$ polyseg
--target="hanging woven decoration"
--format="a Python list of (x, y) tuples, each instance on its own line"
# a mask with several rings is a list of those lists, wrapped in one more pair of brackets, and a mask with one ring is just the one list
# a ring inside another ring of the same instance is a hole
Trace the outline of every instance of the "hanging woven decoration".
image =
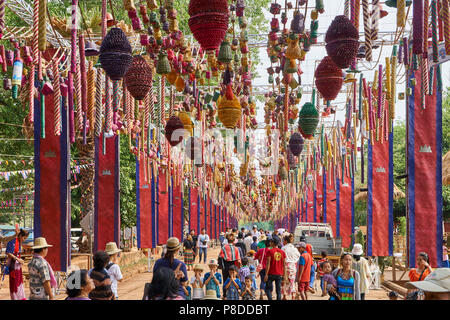
[(312, 139), (314, 136), (315, 130), (318, 124), (319, 120), (319, 114), (313, 104), (308, 102), (304, 104), (299, 114), (299, 131), (305, 139)]
[(241, 113), (242, 109), (238, 98), (232, 93), (232, 99), (228, 99), (231, 97), (226, 95), (219, 97), (219, 100), (217, 101), (218, 109), (218, 115), (219, 119), (226, 128), (233, 129), (235, 128), (241, 117)]
[(127, 88), (131, 95), (137, 100), (143, 100), (149, 91), (152, 84), (152, 71), (150, 67), (142, 56), (135, 56), (130, 67), (124, 77), (124, 81)]
[(189, 27), (195, 38), (201, 45), (204, 50), (216, 50), (224, 39), (228, 27), (229, 15), (228, 4), (227, 0), (191, 0), (189, 4), (189, 8), (188, 12), (190, 16), (188, 23)]
[(175, 146), (179, 144), (183, 139), (183, 135), (179, 135), (176, 137), (172, 137), (173, 134), (176, 130), (180, 129), (184, 129), (184, 127), (183, 123), (178, 116), (171, 116), (167, 122), (165, 128), (165, 136), (171, 146)]
[(169, 74), (171, 71), (171, 69), (167, 54), (166, 52), (162, 51), (161, 50), (158, 56), (158, 59), (156, 68), (156, 72), (161, 75)]
[(111, 28), (103, 40), (100, 49), (100, 53), (99, 60), (107, 75), (113, 80), (120, 80), (126, 73), (132, 62), (132, 48), (124, 32), (119, 28)]
[(343, 82), (343, 76), (342, 71), (333, 61), (328, 55), (320, 62), (315, 72), (315, 83), (318, 90), (325, 100), (330, 101), (335, 99), (339, 93), (341, 89)]
[(218, 57), (218, 61), (222, 63), (227, 64), (231, 62), (233, 60), (232, 51), (230, 43), (226, 40), (225, 40), (221, 43)]
[(358, 31), (349, 19), (343, 15), (338, 15), (332, 22), (327, 31), (325, 36), (326, 48), (327, 53), (335, 63), (341, 69), (349, 67), (355, 58), (359, 48), (359, 35)]
[(304, 143), (304, 141), (300, 133), (296, 132), (294, 132), (291, 136), (289, 140), (289, 149), (292, 153), (293, 155), (298, 157), (301, 153), (303, 149)]
[(180, 111), (182, 112), (179, 112), (178, 116), (180, 120), (183, 124), (184, 129), (188, 131), (191, 136), (193, 133), (193, 129), (194, 127), (192, 122), (188, 113), (184, 111)]

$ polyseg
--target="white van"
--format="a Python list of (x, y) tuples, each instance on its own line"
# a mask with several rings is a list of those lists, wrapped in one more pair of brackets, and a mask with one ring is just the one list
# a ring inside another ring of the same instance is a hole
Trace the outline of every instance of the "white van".
[(320, 255), (322, 251), (326, 251), (328, 255), (341, 255), (341, 238), (334, 238), (332, 228), (330, 224), (326, 223), (300, 222), (296, 227), (294, 233), (294, 244), (300, 243), (300, 237), (303, 236), (306, 238), (306, 242), (310, 244), (313, 248), (313, 255)]

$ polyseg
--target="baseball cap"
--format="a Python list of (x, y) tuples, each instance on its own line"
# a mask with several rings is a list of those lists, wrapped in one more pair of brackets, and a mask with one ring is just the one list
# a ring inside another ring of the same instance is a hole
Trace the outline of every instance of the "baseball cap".
[(450, 292), (450, 268), (437, 268), (424, 279), (423, 281), (409, 282), (406, 283), (406, 287), (413, 289), (418, 289), (429, 292)]
[(298, 248), (303, 247), (301, 248), (306, 248), (306, 243), (304, 242), (300, 242), (295, 246)]

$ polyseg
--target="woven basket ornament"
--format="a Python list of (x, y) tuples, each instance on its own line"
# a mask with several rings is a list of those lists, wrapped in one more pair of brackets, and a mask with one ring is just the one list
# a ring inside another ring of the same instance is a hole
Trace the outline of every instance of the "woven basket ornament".
[(137, 100), (143, 100), (149, 91), (151, 87), (152, 83), (152, 71), (150, 67), (142, 56), (134, 56), (132, 63), (124, 77), (124, 81), (128, 90), (133, 97)]
[(126, 73), (132, 62), (132, 48), (124, 32), (119, 28), (111, 28), (103, 40), (100, 49), (99, 61), (108, 76), (113, 80), (120, 80)]
[(179, 112), (178, 116), (181, 122), (183, 123), (184, 129), (188, 131), (191, 136), (193, 133), (193, 124), (188, 113), (184, 111), (180, 111), (182, 112)]
[(231, 62), (233, 60), (232, 51), (230, 43), (226, 40), (225, 40), (221, 43), (218, 57), (218, 61), (222, 63), (227, 64)]
[(216, 50), (224, 39), (228, 27), (229, 15), (228, 4), (227, 0), (190, 0), (188, 12), (190, 16), (188, 23), (189, 27), (195, 38), (201, 45), (203, 49), (207, 51), (212, 50)]
[(180, 129), (184, 129), (184, 127), (183, 123), (178, 116), (171, 116), (167, 122), (165, 128), (165, 136), (171, 146), (175, 146), (179, 144), (183, 139), (183, 135), (179, 135), (176, 137), (172, 137), (173, 133), (177, 130)]
[(325, 100), (330, 101), (335, 99), (339, 93), (341, 89), (343, 82), (343, 76), (342, 71), (333, 61), (328, 55), (320, 62), (315, 72), (315, 83), (318, 90)]
[(296, 132), (292, 134), (289, 140), (289, 149), (292, 153), (295, 156), (299, 156), (301, 153), (303, 149), (304, 143), (304, 141), (300, 133)]
[(161, 75), (165, 75), (170, 73), (171, 71), (171, 69), (169, 61), (167, 55), (168, 54), (161, 50), (158, 56), (158, 59), (156, 68), (156, 72)]
[(225, 95), (226, 96), (221, 96), (217, 102), (218, 108), (218, 118), (226, 128), (233, 129), (235, 128), (241, 117), (242, 109), (238, 98), (234, 94), (231, 99)]
[(345, 15), (340, 15), (335, 17), (328, 29), (325, 36), (326, 48), (327, 53), (335, 63), (341, 69), (349, 67), (355, 58), (359, 48), (359, 35), (357, 30), (350, 20)]
[(296, 169), (298, 165), (297, 166), (297, 162), (295, 158), (295, 157), (289, 148), (287, 150), (287, 158), (289, 169), (292, 170)]
[(305, 139), (312, 139), (319, 121), (319, 114), (313, 104), (308, 102), (304, 104), (299, 114), (299, 131)]

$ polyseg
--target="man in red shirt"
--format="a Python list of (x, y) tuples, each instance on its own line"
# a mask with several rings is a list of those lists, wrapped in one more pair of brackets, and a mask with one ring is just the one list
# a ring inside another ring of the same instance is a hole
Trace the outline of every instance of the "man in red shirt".
[(268, 251), (268, 254), (266, 268), (266, 274), (264, 278), (265, 286), (265, 291), (267, 296), (269, 300), (272, 300), (272, 296), (273, 282), (275, 281), (277, 300), (281, 300), (281, 283), (287, 280), (286, 255), (284, 251), (278, 248), (278, 242), (275, 237), (270, 240), (273, 248)]
[(309, 286), (312, 261), (311, 255), (307, 252), (306, 247), (306, 242), (300, 242), (297, 246), (299, 251), (301, 255), (298, 264), (297, 280), (296, 281), (298, 284), (298, 291), (300, 294), (302, 300), (307, 300), (307, 293)]
[(260, 269), (259, 273), (261, 281), (260, 282), (260, 300), (263, 300), (263, 292), (265, 292), (265, 284), (264, 280), (266, 272), (267, 261), (268, 255), (269, 257), (270, 245), (270, 240), (264, 240), (265, 244), (264, 248), (259, 249), (255, 255), (254, 259), (257, 260), (259, 265), (257, 269), (258, 270)]

